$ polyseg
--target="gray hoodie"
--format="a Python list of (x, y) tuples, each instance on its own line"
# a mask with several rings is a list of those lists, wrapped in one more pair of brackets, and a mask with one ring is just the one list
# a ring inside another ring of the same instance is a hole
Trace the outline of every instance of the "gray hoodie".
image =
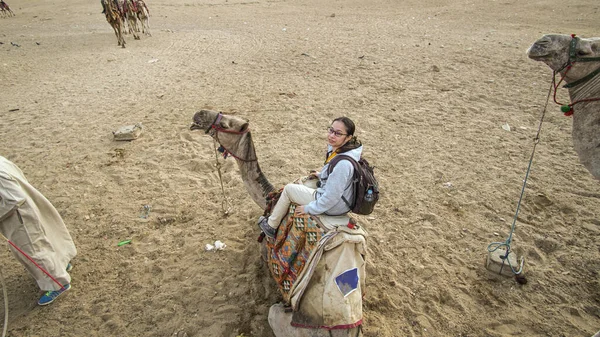
[[(329, 176), (328, 173), (329, 163), (325, 164), (320, 173), (320, 186), (316, 191), (316, 199), (305, 206), (304, 211), (309, 214), (316, 215), (320, 214), (335, 215), (341, 215), (351, 210), (342, 199), (342, 195), (348, 201), (354, 200), (354, 192), (351, 186), (354, 173), (354, 168), (351, 162), (347, 160), (342, 160), (337, 163)], [(360, 159), (362, 151), (362, 144), (361, 146), (339, 154), (336, 156), (348, 156), (357, 161)], [(328, 145), (328, 154), (332, 151), (332, 147)]]

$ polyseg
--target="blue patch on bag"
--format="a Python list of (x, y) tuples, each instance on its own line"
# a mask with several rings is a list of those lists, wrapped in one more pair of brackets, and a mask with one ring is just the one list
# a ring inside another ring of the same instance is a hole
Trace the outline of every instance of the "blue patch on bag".
[(342, 273), (335, 278), (335, 281), (339, 289), (345, 298), (347, 296), (358, 288), (359, 281), (358, 268), (353, 268)]

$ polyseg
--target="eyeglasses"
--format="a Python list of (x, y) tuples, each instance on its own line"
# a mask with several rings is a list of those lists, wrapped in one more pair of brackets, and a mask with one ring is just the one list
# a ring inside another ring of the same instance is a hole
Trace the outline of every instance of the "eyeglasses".
[(347, 134), (342, 133), (333, 129), (332, 127), (328, 127), (327, 130), (329, 134), (334, 134), (336, 137), (347, 136)]

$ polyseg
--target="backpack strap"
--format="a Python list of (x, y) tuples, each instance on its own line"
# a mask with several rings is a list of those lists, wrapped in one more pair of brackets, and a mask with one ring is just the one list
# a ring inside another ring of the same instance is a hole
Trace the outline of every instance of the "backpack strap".
[(351, 162), (355, 170), (354, 173), (355, 174), (357, 173), (356, 169), (357, 171), (358, 162), (351, 157), (350, 156), (342, 155), (337, 155), (332, 159), (330, 160), (327, 172), (328, 172), (328, 176), (332, 172), (337, 163), (341, 161), (342, 160), (347, 160)]
[[(354, 169), (353, 174), (353, 180), (350, 186), (354, 188), (354, 186), (357, 180), (356, 176), (360, 173), (358, 171), (359, 169), (358, 165), (359, 165), (357, 161), (352, 158), (352, 157), (344, 155), (336, 155), (335, 157), (330, 160), (327, 172), (328, 172), (328, 176), (330, 175), (334, 168), (336, 164), (342, 160), (348, 160), (352, 164)], [(342, 194), (342, 199), (347, 206), (348, 206), (351, 211), (353, 207), (353, 206)], [(355, 195), (356, 198), (356, 191), (354, 191)]]

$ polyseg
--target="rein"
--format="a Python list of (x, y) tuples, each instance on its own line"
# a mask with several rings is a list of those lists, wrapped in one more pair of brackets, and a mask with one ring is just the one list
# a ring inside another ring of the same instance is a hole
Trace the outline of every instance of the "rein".
[(221, 205), (223, 211), (225, 215), (229, 215), (232, 211), (233, 207), (230, 201), (225, 192), (224, 187), (221, 171), (221, 165), (219, 162), (218, 157), (218, 153), (216, 147), (216, 142), (213, 138), (213, 140), (215, 151), (215, 157), (216, 165), (220, 182), (223, 198)]
[[(230, 151), (224, 147), (221, 143), (218, 138), (218, 132), (233, 134), (243, 135), (249, 133), (249, 128), (247, 128), (243, 131), (234, 131), (225, 129), (220, 126), (220, 122), (224, 114), (219, 113), (214, 120), (205, 131), (205, 134), (208, 134), (212, 132), (215, 154), (216, 167), (217, 167), (223, 198), (221, 206), (223, 211), (225, 215), (229, 215), (232, 211), (233, 207), (230, 201), (225, 192), (221, 170), (221, 165), (218, 159), (218, 152), (221, 152), (225, 160), (229, 154), (236, 159), (244, 162), (248, 162), (257, 161), (257, 159), (248, 160), (241, 158)], [(217, 150), (216, 144), (220, 144), (220, 148)]]
[[(576, 62), (600, 62), (600, 57), (578, 57), (576, 48), (580, 38), (573, 34), (571, 34), (572, 39), (569, 48), (569, 59), (565, 65), (559, 70), (553, 72), (552, 84), (554, 91), (553, 98), (555, 103), (561, 106), (561, 110), (565, 116), (570, 116), (574, 114), (573, 106), (578, 103), (596, 101), (600, 100), (600, 98), (588, 98), (574, 101), (569, 104), (564, 104), (564, 105), (557, 101), (556, 94), (558, 87)], [(594, 71), (583, 77), (573, 82), (565, 84), (563, 87), (568, 89), (573, 88), (590, 80), (600, 73), (600, 67)], [(556, 82), (556, 74), (564, 69), (566, 69), (564, 73), (561, 77), (557, 84)]]

